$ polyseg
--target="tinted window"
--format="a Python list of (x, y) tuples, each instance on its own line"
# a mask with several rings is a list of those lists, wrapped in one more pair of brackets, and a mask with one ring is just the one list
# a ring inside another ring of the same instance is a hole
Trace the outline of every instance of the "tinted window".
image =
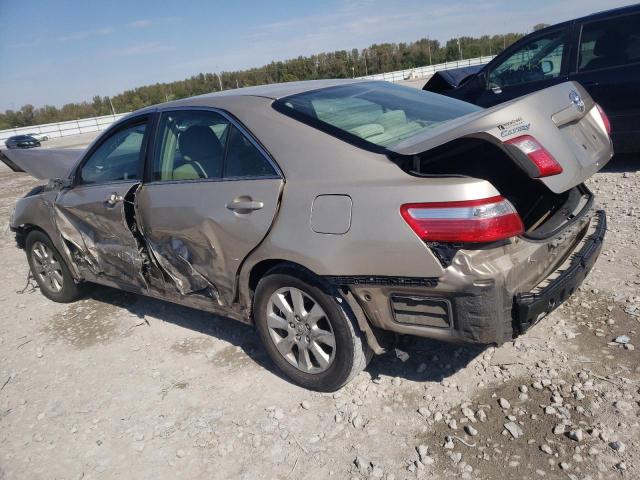
[(83, 166), (80, 173), (82, 183), (89, 184), (135, 179), (139, 178), (140, 155), (142, 148), (146, 123), (142, 123), (125, 128), (114, 133), (97, 148)]
[(258, 150), (236, 127), (232, 126), (229, 134), (227, 154), (224, 166), (224, 177), (253, 177), (272, 176), (276, 175), (275, 170), (265, 157)]
[(579, 52), (578, 71), (587, 71), (613, 67), (640, 62), (640, 14), (636, 14), (585, 24), (582, 29)]
[(223, 116), (215, 112), (191, 110), (164, 113), (161, 118), (159, 133), (156, 144), (152, 179), (162, 181), (206, 179), (228, 177), (262, 176), (276, 174), (266, 159), (244, 135)]
[(229, 122), (220, 114), (213, 112), (189, 110), (169, 112), (162, 115), (156, 145), (152, 178), (156, 180), (187, 180), (211, 178), (220, 178), (222, 174), (225, 146), (229, 126)]
[(531, 40), (523, 44), (503, 61), (493, 68), (489, 75), (488, 88), (503, 87), (558, 77), (561, 73), (563, 56), (565, 51), (565, 30), (560, 30)]
[(422, 90), (400, 86), (385, 82), (364, 82), (310, 91), (283, 98), (274, 103), (274, 107), (284, 113), (311, 124), (323, 130), (349, 140), (362, 140), (374, 146), (390, 147), (409, 137), (454, 118), (479, 110), (477, 106)]

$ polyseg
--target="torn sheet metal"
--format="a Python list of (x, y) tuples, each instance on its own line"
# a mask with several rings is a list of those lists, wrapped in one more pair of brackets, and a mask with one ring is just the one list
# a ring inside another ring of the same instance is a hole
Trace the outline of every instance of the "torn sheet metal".
[(74, 166), (76, 165), (85, 149), (49, 149), (35, 148), (33, 149), (4, 149), (0, 150), (0, 159), (10, 168), (17, 172), (26, 172), (38, 179), (64, 179), (68, 178)]
[[(139, 246), (130, 229), (126, 218), (124, 204), (107, 211), (101, 201), (87, 201), (84, 197), (69, 196), (72, 192), (62, 193), (53, 207), (53, 220), (71, 255), (78, 268), (95, 276), (107, 276), (117, 281), (143, 288), (147, 285), (141, 274), (143, 259)], [(126, 196), (137, 188), (137, 183), (128, 189)]]

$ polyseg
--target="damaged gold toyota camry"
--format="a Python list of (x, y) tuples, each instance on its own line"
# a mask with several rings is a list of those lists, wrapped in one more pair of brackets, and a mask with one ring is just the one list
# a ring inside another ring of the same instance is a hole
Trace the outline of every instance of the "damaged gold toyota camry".
[(612, 153), (608, 118), (580, 85), (569, 82), (487, 109), (431, 93), (382, 82), (351, 80), (329, 80), (251, 87), (176, 101), (136, 111), (111, 126), (83, 152), (68, 150), (6, 150), (3, 160), (13, 168), (50, 181), (18, 200), (10, 225), (43, 294), (55, 302), (71, 302), (79, 296), (84, 283), (100, 284), (163, 299), (256, 325), (269, 357), (292, 381), (311, 389), (333, 392), (364, 368), (374, 353), (384, 353), (388, 332), (496, 345), (517, 336), (565, 300), (579, 286), (599, 254), (606, 227), (604, 212), (595, 208), (593, 195), (582, 183), (610, 160)]

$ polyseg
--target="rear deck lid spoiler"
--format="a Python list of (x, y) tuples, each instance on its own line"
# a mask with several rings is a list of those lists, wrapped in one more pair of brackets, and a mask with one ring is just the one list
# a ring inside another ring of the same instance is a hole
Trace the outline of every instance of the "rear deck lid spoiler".
[(78, 161), (84, 150), (85, 149), (2, 149), (0, 152), (0, 158), (8, 167), (17, 172), (26, 172), (38, 179), (64, 179), (68, 178), (73, 168)]
[(462, 137), (483, 137), (500, 144), (522, 135), (531, 135), (547, 149), (562, 167), (562, 173), (540, 179), (551, 190), (557, 193), (563, 192), (581, 183), (603, 167), (611, 158), (613, 154), (611, 141), (606, 131), (600, 126), (596, 117), (597, 107), (584, 88), (576, 82), (566, 82), (502, 104), (448, 121), (408, 138), (388, 149), (396, 154), (413, 156)]

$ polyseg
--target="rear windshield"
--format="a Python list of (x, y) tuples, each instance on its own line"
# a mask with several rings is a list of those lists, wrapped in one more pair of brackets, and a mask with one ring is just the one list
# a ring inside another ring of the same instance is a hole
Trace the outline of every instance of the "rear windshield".
[(387, 82), (361, 82), (315, 90), (282, 98), (274, 102), (274, 107), (279, 111), (334, 135), (361, 146), (377, 147), (372, 150), (384, 150), (410, 137), (449, 120), (480, 110), (477, 106), (430, 92), (397, 85)]

